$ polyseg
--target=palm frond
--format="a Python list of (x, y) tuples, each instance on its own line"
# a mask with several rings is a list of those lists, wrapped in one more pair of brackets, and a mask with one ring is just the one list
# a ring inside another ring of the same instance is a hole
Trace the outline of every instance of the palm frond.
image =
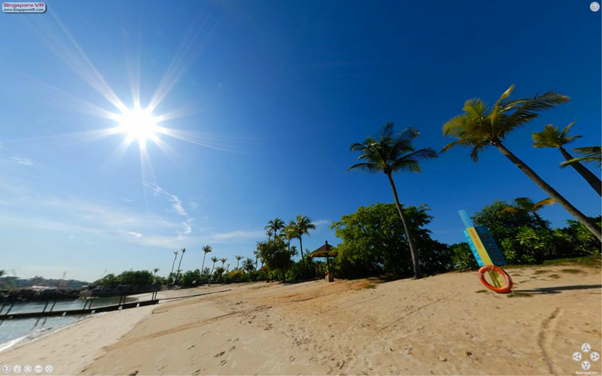
[(545, 206), (550, 206), (554, 204), (555, 204), (556, 201), (552, 198), (549, 198), (542, 200), (532, 205), (534, 210), (538, 210)]
[(359, 163), (352, 166), (346, 171), (346, 173), (353, 170), (359, 170), (364, 172), (375, 173), (379, 172), (380, 170), (379, 166), (375, 164), (367, 162), (363, 162), (365, 163)]
[(561, 167), (566, 167), (574, 163), (584, 162), (589, 163), (597, 167), (601, 167), (602, 163), (602, 151), (600, 146), (596, 146), (592, 147), (587, 147), (574, 148), (572, 149), (583, 157), (574, 158), (570, 160), (561, 163)]

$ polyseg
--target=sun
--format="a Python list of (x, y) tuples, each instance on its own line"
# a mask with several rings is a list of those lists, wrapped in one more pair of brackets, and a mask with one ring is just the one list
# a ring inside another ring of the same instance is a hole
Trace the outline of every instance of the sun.
[(146, 109), (136, 109), (132, 110), (129, 110), (120, 116), (117, 131), (126, 135), (126, 140), (129, 142), (135, 140), (143, 146), (147, 139), (156, 140), (157, 138), (157, 134), (160, 129), (157, 125), (157, 119), (152, 116), (151, 112)]

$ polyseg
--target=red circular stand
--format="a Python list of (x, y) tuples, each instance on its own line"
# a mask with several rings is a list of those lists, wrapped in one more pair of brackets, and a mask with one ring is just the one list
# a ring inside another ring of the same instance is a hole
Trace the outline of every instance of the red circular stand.
[[(481, 267), (478, 272), (481, 283), (487, 288), (498, 293), (506, 294), (511, 292), (513, 285), (513, 283), (510, 277), (504, 270), (497, 266), (493, 265), (486, 265)], [(485, 272), (495, 272), (502, 277), (504, 281), (504, 285), (499, 287), (494, 286), (488, 283), (488, 282), (485, 278)]]

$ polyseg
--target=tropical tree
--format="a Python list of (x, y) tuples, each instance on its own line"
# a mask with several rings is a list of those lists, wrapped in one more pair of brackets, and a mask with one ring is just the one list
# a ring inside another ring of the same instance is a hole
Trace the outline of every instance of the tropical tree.
[(525, 212), (533, 215), (542, 229), (549, 229), (548, 223), (537, 213), (546, 206), (555, 204), (553, 198), (548, 198), (540, 201), (536, 203), (529, 198), (525, 197), (520, 197), (513, 200), (512, 205), (506, 206), (505, 211), (516, 213), (517, 212)]
[(224, 268), (224, 265), (227, 260), (227, 258), (223, 258), (219, 260), (222, 262), (222, 268)]
[(283, 221), (279, 218), (277, 216), (274, 220), (270, 220), (265, 228), (265, 230), (271, 230), (275, 236), (277, 235), (279, 230), (284, 229), (285, 225)]
[(557, 148), (565, 159), (567, 161), (573, 161), (570, 163), (564, 166), (569, 165), (574, 168), (599, 195), (602, 196), (602, 181), (594, 174), (579, 162), (574, 160), (573, 156), (565, 150), (565, 145), (573, 142), (582, 136), (578, 135), (570, 136), (568, 134), (571, 128), (575, 122), (572, 122), (561, 131), (556, 127), (550, 124), (546, 125), (543, 131), (533, 133), (533, 146), (537, 148)]
[(349, 150), (353, 152), (358, 151), (361, 155), (356, 159), (360, 162), (350, 167), (347, 171), (355, 170), (366, 171), (372, 174), (382, 172), (387, 176), (392, 189), (396, 207), (404, 227), (412, 259), (415, 278), (420, 278), (421, 274), (417, 252), (413, 236), (399, 200), (392, 174), (396, 172), (407, 171), (417, 173), (421, 173), (420, 161), (437, 158), (437, 153), (431, 148), (415, 149), (412, 142), (420, 134), (415, 128), (408, 128), (397, 134), (394, 133), (394, 124), (390, 122), (384, 125), (376, 138), (368, 137), (361, 143), (354, 143)]
[(259, 250), (257, 250), (253, 252), (255, 256), (256, 259), (255, 264), (255, 269), (257, 269), (258, 259), (260, 258), (260, 254)]
[(602, 237), (600, 228), (591, 220), (575, 207), (557, 191), (546, 182), (504, 145), (505, 138), (513, 131), (523, 126), (539, 116), (540, 111), (554, 107), (569, 101), (570, 97), (551, 91), (526, 98), (511, 100), (509, 98), (515, 86), (513, 84), (498, 100), (492, 107), (487, 106), (482, 99), (471, 99), (465, 102), (463, 109), (463, 113), (453, 118), (443, 125), (443, 135), (457, 138), (457, 140), (445, 146), (441, 152), (445, 152), (456, 146), (472, 148), (471, 155), (473, 161), (477, 162), (479, 153), (491, 146), (495, 147), (548, 195), (561, 205), (601, 241)]
[(160, 269), (156, 267), (153, 269), (153, 273), (154, 281), (156, 281), (156, 275), (157, 273)]
[(207, 254), (212, 252), (212, 247), (209, 245), (205, 245), (207, 246), (203, 246), (202, 249), (204, 253), (202, 266), (201, 271), (205, 270), (204, 269), (204, 266), (205, 258)]
[(242, 267), (247, 273), (251, 273), (256, 270), (256, 264), (254, 267), (254, 264), (251, 258), (247, 258), (247, 259), (243, 261)]
[(173, 261), (171, 270), (170, 275), (170, 277), (173, 273), (173, 271), (175, 264), (175, 262), (177, 258), (177, 256), (179, 253), (179, 251), (175, 251), (174, 254), (175, 256)]
[(236, 269), (240, 268), (239, 267), (239, 263), (240, 261), (243, 257), (244, 256), (236, 255), (235, 258), (237, 261), (237, 265)]
[(273, 230), (269, 229), (266, 233), (268, 237), (268, 240), (271, 240), (272, 236), (274, 236), (274, 234)]
[(585, 162), (590, 163), (596, 167), (600, 168), (602, 163), (602, 147), (598, 146), (594, 146), (592, 147), (586, 147), (574, 148), (573, 150), (577, 152), (582, 157), (575, 158), (565, 162), (560, 165), (565, 168), (567, 165), (571, 165), (575, 163)]
[(215, 269), (215, 263), (220, 260), (215, 256), (211, 258), (211, 260), (213, 263), (213, 264), (210, 275), (213, 275), (214, 267)]
[[(291, 222), (289, 225), (291, 226), (291, 232), (296, 235), (300, 242), (300, 245), (302, 261), (305, 262), (302, 244), (302, 236), (306, 235), (310, 236), (309, 231), (311, 230), (315, 230), (315, 226), (308, 217), (302, 215), (298, 215), (295, 222)], [(290, 241), (289, 243), (289, 252), (290, 250)]]
[(184, 255), (186, 251), (186, 249), (184, 248), (180, 251), (182, 252), (179, 263), (178, 268), (177, 274), (176, 276), (176, 280), (178, 280), (181, 269), (181, 263)]

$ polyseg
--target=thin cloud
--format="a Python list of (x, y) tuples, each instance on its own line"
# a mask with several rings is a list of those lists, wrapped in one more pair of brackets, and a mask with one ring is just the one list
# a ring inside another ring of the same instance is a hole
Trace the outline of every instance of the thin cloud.
[(17, 164), (29, 166), (34, 165), (34, 163), (32, 160), (24, 158), (14, 156), (11, 158), (13, 162)]
[(140, 233), (128, 231), (128, 232), (125, 233), (132, 236), (133, 236), (137, 238), (143, 237), (142, 236), (142, 234)]
[(147, 182), (143, 182), (145, 186), (150, 188), (158, 195), (162, 195), (166, 196), (171, 203), (172, 203), (171, 208), (178, 214), (182, 216), (188, 216), (187, 212), (183, 209), (182, 205), (182, 201), (180, 200), (178, 196), (172, 194), (162, 188), (156, 184), (151, 183)]
[(323, 219), (325, 220), (320, 220), (312, 222), (314, 225), (319, 226), (325, 225), (329, 225), (333, 222), (332, 221)]

